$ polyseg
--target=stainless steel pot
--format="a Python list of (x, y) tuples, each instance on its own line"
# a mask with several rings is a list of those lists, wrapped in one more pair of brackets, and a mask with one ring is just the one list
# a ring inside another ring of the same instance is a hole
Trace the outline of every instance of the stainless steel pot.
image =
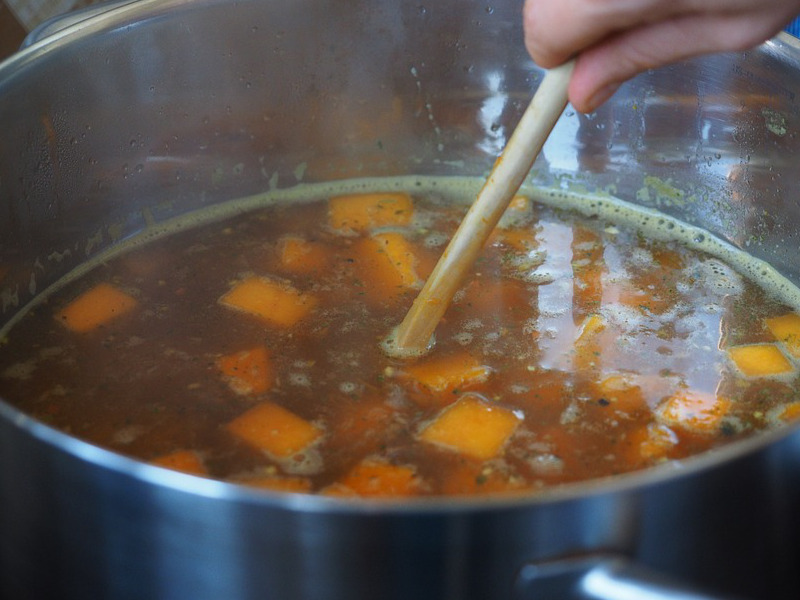
[[(46, 26), (25, 50), (0, 65), (0, 266), (0, 326), (69, 269), (164, 219), (250, 193), (332, 178), (418, 174), (447, 176), (486, 174), (542, 75), (522, 49), (519, 1), (410, 3), (387, 0), (141, 0)], [(654, 590), (653, 570), (718, 593), (751, 598), (795, 598), (800, 588), (800, 433), (787, 429), (681, 463), (608, 481), (569, 486), (527, 499), (480, 499), (370, 504), (305, 496), (280, 496), (166, 471), (106, 452), (39, 424), (0, 401), (0, 589), (5, 599), (58, 599), (411, 598), (625, 598)], [(797, 40), (783, 35), (750, 52), (706, 58), (647, 74), (625, 86), (606, 107), (588, 118), (566, 111), (530, 176), (535, 184), (603, 191), (681, 217), (765, 259), (800, 285), (799, 77)], [(673, 589), (658, 597), (690, 598)]]

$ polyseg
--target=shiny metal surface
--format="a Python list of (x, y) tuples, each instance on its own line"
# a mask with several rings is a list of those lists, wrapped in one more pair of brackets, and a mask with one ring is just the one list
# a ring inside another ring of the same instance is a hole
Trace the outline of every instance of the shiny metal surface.
[[(67, 26), (0, 65), (0, 266), (0, 326), (67, 271), (153, 224), (188, 211), (268, 189), (337, 178), (402, 175), (481, 175), (487, 172), (542, 75), (523, 52), (518, 1), (491, 3), (309, 0), (305, 1), (143, 0)], [(587, 552), (609, 551), (702, 587), (747, 598), (794, 598), (800, 585), (796, 567), (800, 558), (800, 434), (773, 435), (674, 467), (563, 490), (530, 499), (363, 504), (321, 498), (276, 496), (160, 470), (108, 453), (48, 429), (0, 402), (0, 596), (11, 598), (231, 599), (236, 598), (519, 598), (531, 595), (518, 583), (526, 565)], [(530, 176), (538, 184), (605, 192), (682, 217), (768, 260), (794, 282), (800, 284), (800, 183), (798, 179), (798, 48), (795, 39), (782, 36), (749, 53), (713, 57), (647, 74), (625, 86), (612, 102), (592, 116), (565, 113)]]
[(523, 567), (518, 578), (517, 591), (522, 597), (535, 598), (556, 598), (560, 600), (620, 600), (626, 598), (639, 598), (649, 600), (723, 600), (717, 594), (711, 596), (694, 588), (688, 588), (680, 582), (667, 579), (662, 574), (644, 569), (627, 558), (611, 554), (594, 553), (585, 555), (540, 562)]

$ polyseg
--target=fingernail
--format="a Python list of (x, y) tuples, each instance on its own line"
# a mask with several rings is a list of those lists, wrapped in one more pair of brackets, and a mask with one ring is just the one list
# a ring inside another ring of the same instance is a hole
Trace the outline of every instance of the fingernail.
[(586, 112), (592, 112), (614, 95), (621, 84), (617, 83), (611, 83), (601, 88), (588, 98), (586, 105)]

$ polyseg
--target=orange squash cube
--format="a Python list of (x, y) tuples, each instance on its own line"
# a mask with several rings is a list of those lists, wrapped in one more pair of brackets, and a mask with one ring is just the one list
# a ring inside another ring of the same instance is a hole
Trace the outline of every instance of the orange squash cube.
[(329, 201), (329, 223), (333, 229), (360, 232), (377, 227), (398, 226), (405, 226), (410, 223), (414, 213), (413, 200), (407, 193), (367, 193), (345, 195), (333, 197)]
[(260, 346), (220, 357), (216, 362), (219, 369), (226, 378), (231, 389), (238, 394), (245, 395), (263, 393), (270, 389), (273, 384), (275, 376), (271, 358), (266, 348)]
[(647, 411), (649, 408), (645, 398), (643, 390), (638, 380), (635, 376), (630, 376), (615, 374), (607, 377), (598, 384), (598, 390), (602, 397), (607, 400), (614, 409), (630, 415), (638, 412)]
[(129, 312), (136, 307), (138, 303), (136, 299), (108, 283), (100, 283), (79, 296), (62, 310), (56, 314), (56, 318), (70, 330), (81, 333), (90, 331), (106, 324), (116, 318)]
[(576, 345), (585, 344), (592, 340), (596, 335), (598, 333), (604, 330), (606, 326), (606, 321), (601, 315), (594, 313), (586, 316), (579, 327), (575, 342)]
[(220, 298), (219, 302), (224, 305), (237, 310), (251, 314), (270, 324), (285, 328), (291, 327), (308, 315), (317, 305), (317, 299), (310, 295), (301, 293), (288, 285), (258, 277), (250, 277), (238, 283), (227, 293)]
[(323, 434), (318, 427), (280, 406), (271, 402), (265, 402), (255, 406), (230, 422), (226, 426), (227, 430), (248, 444), (279, 458), (286, 458), (305, 450)]
[(474, 395), (467, 395), (445, 409), (418, 434), (418, 438), (423, 441), (448, 448), (479, 460), (487, 460), (498, 455), (520, 422), (520, 418), (510, 410), (489, 403)]
[(418, 260), (414, 246), (400, 233), (387, 232), (360, 239), (353, 247), (357, 271), (363, 282), (368, 297), (377, 302), (384, 302), (399, 298), (411, 289), (421, 287), (422, 282), (417, 271)]
[(180, 450), (161, 456), (149, 462), (157, 466), (197, 475), (207, 475), (208, 472), (201, 458), (196, 452), (189, 450)]
[(658, 408), (657, 413), (661, 420), (672, 426), (678, 426), (699, 433), (712, 433), (717, 430), (723, 417), (728, 413), (731, 404), (728, 399), (714, 394), (683, 389), (664, 401)]
[(779, 342), (781, 342), (789, 353), (796, 358), (800, 358), (800, 316), (796, 313), (789, 313), (781, 316), (766, 319), (766, 324), (768, 329)]
[(776, 345), (762, 343), (732, 347), (728, 349), (728, 355), (736, 366), (746, 377), (758, 377), (787, 374), (795, 370), (793, 365), (780, 350)]
[(482, 364), (470, 354), (465, 351), (441, 357), (429, 358), (405, 368), (403, 372), (403, 376), (410, 379), (429, 392), (439, 395), (452, 393), (459, 389), (467, 389), (486, 381), (491, 375), (491, 368)]
[(577, 371), (584, 371), (596, 369), (599, 366), (604, 350), (601, 346), (600, 334), (606, 327), (606, 320), (599, 314), (593, 313), (585, 316), (579, 326), (578, 326), (571, 355), (572, 359), (572, 367)]
[[(406, 497), (416, 495), (421, 491), (421, 482), (416, 472), (412, 467), (404, 465), (394, 465), (376, 458), (367, 458), (358, 464), (337, 482), (347, 490), (351, 490), (359, 496), (366, 497), (386, 498), (391, 497)], [(348, 495), (340, 487), (337, 495)]]
[(788, 404), (781, 409), (779, 415), (778, 415), (781, 420), (786, 422), (795, 421), (800, 419), (800, 402), (793, 402)]
[(417, 260), (413, 245), (400, 233), (388, 232), (375, 235), (371, 238), (378, 248), (378, 253), (385, 257), (388, 264), (394, 273), (393, 280), (399, 279), (399, 285), (406, 287), (418, 286), (422, 283), (416, 271)]

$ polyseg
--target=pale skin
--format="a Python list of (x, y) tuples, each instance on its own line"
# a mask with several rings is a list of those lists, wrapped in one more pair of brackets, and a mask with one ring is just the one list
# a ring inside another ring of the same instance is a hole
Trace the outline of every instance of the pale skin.
[(582, 112), (592, 112), (610, 97), (623, 82), (644, 71), (696, 56), (718, 52), (747, 50), (772, 37), (800, 13), (800, 0), (526, 0), (523, 13), (526, 47), (536, 63), (545, 69), (554, 67), (577, 55), (576, 66), (569, 85), (569, 99), (574, 108)]

